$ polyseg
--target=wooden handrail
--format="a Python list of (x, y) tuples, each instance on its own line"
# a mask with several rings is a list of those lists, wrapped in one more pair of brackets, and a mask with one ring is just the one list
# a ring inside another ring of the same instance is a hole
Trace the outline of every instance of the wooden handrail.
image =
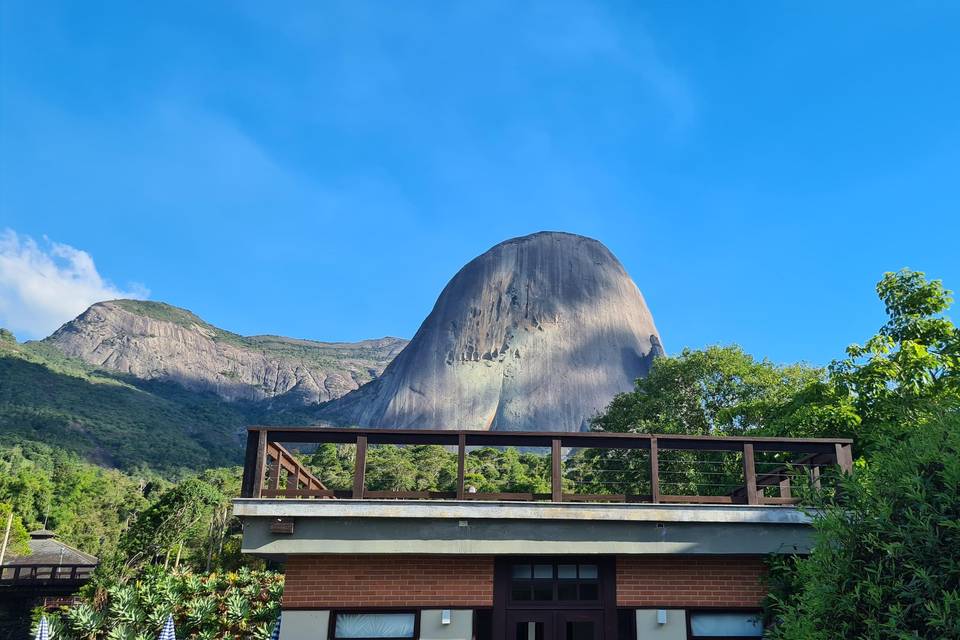
[[(319, 478), (312, 473), (307, 467), (299, 462), (287, 449), (277, 442), (264, 442), (264, 463), (260, 466), (262, 475), (269, 471), (269, 486), (266, 490), (260, 489), (260, 497), (331, 497), (326, 495), (329, 491)], [(286, 485), (284, 489), (279, 488), (282, 472), (286, 472)], [(259, 486), (263, 486), (264, 478), (260, 478)]]

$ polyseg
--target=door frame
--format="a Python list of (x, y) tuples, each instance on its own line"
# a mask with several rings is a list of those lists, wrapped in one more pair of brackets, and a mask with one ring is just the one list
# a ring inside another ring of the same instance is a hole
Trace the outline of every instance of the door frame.
[[(617, 636), (616, 569), (616, 556), (566, 555), (551, 554), (549, 555), (521, 555), (499, 556), (495, 557), (494, 574), (494, 592), (492, 618), (492, 625), (495, 637), (507, 638), (507, 613), (515, 611), (526, 611), (532, 614), (538, 611), (550, 612), (559, 611), (585, 611), (590, 610), (602, 613), (601, 632), (601, 640), (615, 640)], [(511, 581), (511, 565), (520, 562), (539, 562), (587, 563), (597, 564), (599, 573), (600, 598), (597, 604), (566, 603), (554, 602), (515, 604), (511, 606), (509, 600)]]
[(581, 609), (579, 610), (554, 610), (554, 619), (555, 637), (562, 628), (565, 622), (569, 621), (584, 620), (594, 621), (598, 623), (598, 638), (605, 638), (606, 631), (604, 623), (605, 617), (603, 609)]
[(503, 638), (512, 638), (508, 634), (512, 626), (517, 622), (540, 622), (544, 624), (544, 640), (554, 640), (555, 636), (555, 626), (554, 611), (543, 609), (538, 610), (524, 609), (514, 609), (506, 613), (504, 635), (498, 637)]

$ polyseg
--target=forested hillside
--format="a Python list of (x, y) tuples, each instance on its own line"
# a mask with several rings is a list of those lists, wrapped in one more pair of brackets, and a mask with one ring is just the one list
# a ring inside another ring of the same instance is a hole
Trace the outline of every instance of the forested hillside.
[(308, 424), (310, 418), (294, 409), (278, 411), (250, 402), (226, 402), (211, 393), (194, 392), (172, 382), (143, 380), (94, 367), (81, 360), (65, 356), (52, 346), (42, 342), (19, 344), (9, 332), (4, 332), (0, 342), (0, 444), (43, 443), (76, 453), (88, 461), (121, 469), (150, 468), (170, 475), (186, 469), (201, 469), (237, 463), (241, 455), (241, 434), (245, 426), (254, 423), (273, 423)]

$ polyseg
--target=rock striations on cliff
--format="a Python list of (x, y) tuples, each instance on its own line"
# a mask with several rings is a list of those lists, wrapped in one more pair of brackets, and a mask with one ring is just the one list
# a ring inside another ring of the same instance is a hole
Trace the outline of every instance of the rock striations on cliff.
[(131, 300), (117, 300), (95, 304), (43, 341), (68, 356), (79, 358), (94, 366), (123, 373), (140, 379), (173, 381), (193, 391), (212, 391), (225, 400), (284, 401), (296, 406), (315, 404), (339, 397), (376, 377), (408, 341), (397, 338), (387, 338), (351, 343), (326, 343), (272, 336), (242, 336), (225, 331), (207, 323), (189, 311), (163, 303)]
[(653, 358), (662, 352), (659, 336), (642, 294), (613, 254), (597, 240), (566, 233), (543, 232), (500, 243), (462, 268), (448, 284), (413, 339), (377, 379), (320, 408), (320, 419), (333, 423), (390, 428), (415, 428), (571, 431), (586, 429), (589, 419), (606, 407), (615, 394), (631, 389), (636, 378), (647, 374)]

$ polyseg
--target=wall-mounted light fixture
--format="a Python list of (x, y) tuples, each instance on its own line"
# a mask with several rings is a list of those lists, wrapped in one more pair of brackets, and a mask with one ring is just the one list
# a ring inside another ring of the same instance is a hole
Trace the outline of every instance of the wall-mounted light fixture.
[(667, 610), (663, 609), (659, 609), (657, 612), (657, 623), (664, 626), (667, 622)]
[(451, 624), (451, 609), (444, 609), (441, 613), (441, 625), (447, 625)]

